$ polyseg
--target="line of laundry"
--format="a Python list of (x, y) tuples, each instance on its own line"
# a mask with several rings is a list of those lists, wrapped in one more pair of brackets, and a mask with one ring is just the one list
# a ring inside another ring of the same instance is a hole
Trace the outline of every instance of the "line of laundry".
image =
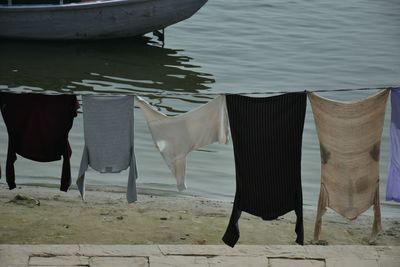
[[(301, 175), (302, 142), (307, 96), (311, 104), (320, 145), (321, 165), (321, 181), (317, 215), (314, 232), (314, 239), (319, 240), (322, 218), (327, 206), (344, 217), (353, 220), (370, 207), (374, 206), (374, 217), (371, 240), (375, 239), (381, 228), (379, 193), (379, 169), (380, 145), (386, 104), (390, 90), (392, 107), (390, 136), (391, 144), (386, 199), (400, 202), (400, 88), (379, 90), (376, 94), (357, 101), (345, 102), (328, 99), (311, 92), (286, 93), (268, 97), (252, 97), (233, 94), (221, 95), (191, 111), (177, 116), (166, 116), (139, 96), (102, 96), (82, 95), (84, 145), (79, 173), (76, 181), (81, 197), (85, 199), (85, 171), (90, 167), (101, 173), (115, 173), (130, 168), (127, 183), (127, 202), (137, 202), (136, 181), (138, 176), (134, 146), (134, 101), (143, 113), (155, 146), (176, 179), (178, 190), (186, 189), (185, 179), (186, 157), (192, 151), (214, 143), (227, 144), (230, 132), (232, 138), (236, 173), (236, 192), (231, 217), (222, 241), (233, 248), (240, 236), (238, 223), (242, 210), (266, 220), (273, 220), (291, 211), (295, 211), (297, 218), (295, 229), (297, 244), (304, 244)], [(79, 106), (75, 95), (16, 94), (0, 92), (0, 108), (9, 136), (6, 170), (6, 180), (10, 189), (16, 188), (14, 164), (17, 155), (39, 162), (48, 162), (63, 159), (60, 190), (67, 191), (71, 183), (70, 161), (71, 151), (68, 141), (68, 135)]]

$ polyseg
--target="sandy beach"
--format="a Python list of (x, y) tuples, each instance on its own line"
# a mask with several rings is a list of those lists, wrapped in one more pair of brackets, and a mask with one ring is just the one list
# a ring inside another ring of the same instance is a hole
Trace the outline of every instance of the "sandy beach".
[[(10, 191), (3, 183), (0, 188), (0, 244), (168, 244), (223, 244), (221, 238), (226, 228), (232, 207), (231, 203), (204, 199), (199, 197), (179, 196), (171, 196), (164, 192), (139, 190), (138, 202), (130, 204), (126, 203), (125, 194), (120, 189), (104, 188), (93, 188), (87, 191), (86, 202), (82, 201), (77, 190), (72, 189), (67, 193), (58, 191), (58, 189), (24, 185)], [(284, 216), (273, 221), (263, 221), (259, 218), (243, 213), (240, 222), (241, 237), (238, 244), (266, 245), (293, 245), (295, 239), (294, 226), (295, 220), (294, 211)], [(321, 237), (328, 245), (367, 245), (373, 218), (364, 214), (354, 221), (349, 221), (328, 210), (324, 217)], [(400, 245), (400, 218), (382, 218), (383, 231), (379, 235), (374, 245)], [(312, 238), (315, 215), (314, 211), (304, 210), (305, 240), (306, 244), (312, 244)]]

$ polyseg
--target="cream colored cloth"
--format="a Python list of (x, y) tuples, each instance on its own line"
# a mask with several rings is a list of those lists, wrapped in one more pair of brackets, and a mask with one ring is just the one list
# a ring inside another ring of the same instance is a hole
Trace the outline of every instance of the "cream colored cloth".
[(308, 94), (311, 103), (320, 144), (321, 162), (321, 184), (317, 215), (314, 233), (314, 239), (319, 241), (322, 217), (328, 207), (332, 209), (347, 219), (353, 220), (373, 205), (374, 209), (374, 220), (371, 237), (371, 241), (375, 239), (377, 234), (381, 229), (381, 220), (379, 196), (379, 157), (381, 136), (383, 127), (386, 103), (389, 91), (383, 90), (374, 95), (356, 102), (342, 102), (330, 100), (319, 96), (313, 93)]
[(186, 189), (185, 180), (186, 156), (191, 151), (215, 142), (226, 144), (228, 140), (228, 120), (227, 116), (225, 95), (220, 95), (208, 103), (201, 106), (184, 114), (175, 116), (167, 116), (155, 109), (148, 103), (138, 96), (136, 102), (143, 112), (146, 119), (156, 147), (160, 152), (164, 160), (177, 180), (177, 186), (180, 191)]

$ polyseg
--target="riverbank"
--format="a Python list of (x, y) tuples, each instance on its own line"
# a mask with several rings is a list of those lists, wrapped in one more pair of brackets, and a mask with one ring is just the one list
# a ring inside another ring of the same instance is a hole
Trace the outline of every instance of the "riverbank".
[[(215, 201), (197, 197), (181, 196), (169, 196), (164, 192), (149, 191), (139, 195), (138, 202), (130, 204), (126, 203), (125, 194), (109, 188), (98, 188), (92, 191), (88, 190), (86, 203), (81, 201), (78, 191), (74, 190), (64, 193), (54, 188), (23, 186), (11, 191), (4, 185), (0, 185), (0, 244), (165, 244), (223, 244), (221, 240), (229, 220), (232, 204), (220, 201)], [(295, 217), (293, 212), (273, 221), (263, 221), (256, 217), (243, 213), (240, 222), (241, 237), (238, 244), (273, 245), (294, 244), (295, 236), (294, 229)], [(373, 218), (364, 214), (354, 221), (349, 221), (332, 212), (328, 211), (323, 218), (323, 222), (321, 238), (331, 245), (368, 245), (368, 238), (371, 230)], [(400, 225), (399, 218), (382, 218), (383, 229), (376, 241), (376, 245), (400, 245)], [(315, 217), (315, 212), (304, 210), (305, 244), (311, 244)]]

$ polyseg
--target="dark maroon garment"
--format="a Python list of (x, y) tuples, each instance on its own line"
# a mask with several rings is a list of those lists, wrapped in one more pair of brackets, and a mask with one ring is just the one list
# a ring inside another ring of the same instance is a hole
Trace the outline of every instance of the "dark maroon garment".
[(71, 149), (68, 140), (68, 134), (73, 124), (73, 120), (76, 116), (79, 105), (75, 95), (51, 95), (29, 94), (0, 93), (0, 108), (9, 135), (8, 150), (6, 166), (6, 179), (10, 190), (16, 187), (15, 180), (14, 162), (17, 160), (16, 153), (28, 159), (40, 162), (50, 162), (60, 160), (63, 156), (63, 161), (60, 191), (67, 191), (71, 183), (70, 163)]

